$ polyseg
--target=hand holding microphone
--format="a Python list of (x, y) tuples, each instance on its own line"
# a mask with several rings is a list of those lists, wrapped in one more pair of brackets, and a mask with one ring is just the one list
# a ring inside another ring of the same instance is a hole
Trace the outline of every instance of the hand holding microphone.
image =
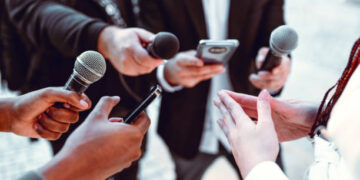
[(250, 82), (256, 87), (260, 89), (265, 89), (273, 91), (276, 91), (281, 89), (285, 83), (290, 72), (290, 58), (287, 56), (297, 47), (298, 41), (298, 36), (295, 30), (289, 27), (284, 25), (279, 27), (272, 32), (270, 40), (270, 49), (265, 47), (260, 49), (256, 58), (256, 65), (258, 70), (257, 74), (251, 74), (249, 78)]
[[(123, 29), (111, 26), (104, 29), (100, 34), (98, 40), (98, 49), (101, 54), (112, 63), (112, 64), (117, 70), (119, 72), (125, 75), (132, 76), (137, 76), (150, 73), (157, 67), (165, 62), (161, 58), (165, 58), (173, 56), (172, 53), (174, 51), (178, 52), (178, 45), (173, 50), (168, 48), (174, 47), (173, 43), (178, 44), (178, 41), (170, 39), (168, 42), (168, 36), (161, 35), (156, 37), (155, 35), (145, 30), (138, 28), (131, 28)], [(147, 47), (150, 51), (150, 52), (142, 45), (151, 44)], [(161, 44), (165, 41), (165, 45)]]

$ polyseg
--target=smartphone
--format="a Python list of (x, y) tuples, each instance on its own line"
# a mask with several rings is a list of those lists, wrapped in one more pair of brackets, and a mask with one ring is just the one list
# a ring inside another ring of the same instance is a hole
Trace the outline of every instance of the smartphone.
[(230, 39), (226, 40), (200, 40), (200, 41), (197, 48), (197, 57), (203, 60), (206, 65), (211, 64), (221, 64), (226, 65), (235, 52), (239, 45), (239, 41), (235, 39)]
[(124, 122), (128, 124), (129, 124), (133, 123), (146, 108), (157, 98), (160, 97), (161, 93), (162, 93), (162, 89), (158, 85), (152, 88), (150, 93), (135, 109), (125, 117)]

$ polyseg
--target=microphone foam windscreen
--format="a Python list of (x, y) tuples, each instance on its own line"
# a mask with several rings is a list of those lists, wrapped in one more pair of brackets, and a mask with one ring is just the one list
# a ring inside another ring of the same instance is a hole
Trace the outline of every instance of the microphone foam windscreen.
[(178, 38), (173, 34), (171, 33), (165, 32), (161, 32), (159, 33), (158, 33), (153, 41), (153, 51), (156, 55), (157, 56), (162, 59), (169, 59), (175, 56), (175, 54), (179, 51), (179, 47), (180, 47)]
[(97, 81), (102, 78), (106, 71), (106, 63), (104, 57), (99, 53), (95, 51), (87, 51), (78, 56), (76, 61), (75, 64), (74, 71), (75, 71), (81, 76), (92, 83), (96, 82)]
[(270, 47), (273, 52), (279, 55), (285, 55), (289, 54), (297, 47), (298, 43), (298, 35), (296, 31), (290, 27), (285, 25), (284, 25), (277, 28), (271, 33), (270, 42)]

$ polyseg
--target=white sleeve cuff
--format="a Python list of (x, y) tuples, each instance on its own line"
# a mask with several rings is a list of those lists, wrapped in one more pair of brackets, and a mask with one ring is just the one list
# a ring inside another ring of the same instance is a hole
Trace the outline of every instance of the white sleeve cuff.
[(246, 177), (245, 180), (265, 180), (269, 179), (270, 176), (272, 178), (270, 179), (283, 180), (288, 180), (288, 179), (282, 171), (277, 164), (271, 161), (266, 161), (260, 163), (253, 168)]
[(183, 88), (184, 87), (180, 85), (178, 86), (171, 86), (166, 80), (164, 76), (164, 71), (165, 65), (160, 65), (157, 69), (157, 78), (159, 83), (163, 89), (164, 90), (167, 92), (171, 93), (182, 90)]

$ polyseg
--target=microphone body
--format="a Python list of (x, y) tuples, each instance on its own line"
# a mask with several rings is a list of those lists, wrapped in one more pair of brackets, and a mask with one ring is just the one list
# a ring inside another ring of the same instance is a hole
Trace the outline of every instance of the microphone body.
[[(64, 87), (64, 89), (76, 92), (80, 95), (85, 92), (88, 87), (93, 83), (101, 79), (105, 73), (106, 69), (106, 63), (104, 57), (99, 53), (95, 51), (87, 51), (78, 56), (76, 60), (74, 67), (73, 72), (70, 77), (66, 83)], [(59, 108), (64, 108), (63, 104), (61, 103), (56, 103), (55, 102), (54, 107)]]
[(173, 34), (168, 32), (158, 32), (160, 33), (156, 34), (155, 39), (151, 43), (146, 45), (146, 47), (145, 47), (151, 57), (152, 56), (153, 58), (162, 59), (169, 59), (175, 56), (178, 51), (179, 51), (179, 47), (180, 47), (178, 38)]
[(74, 71), (66, 83), (64, 87), (67, 90), (73, 91), (78, 93), (79, 95), (85, 92), (86, 90), (90, 85), (90, 83), (85, 82), (82, 77), (81, 77)]
[(93, 83), (101, 79), (105, 73), (106, 69), (106, 63), (104, 57), (99, 53), (95, 51), (87, 51), (78, 56), (74, 66), (73, 72), (72, 74), (66, 83), (64, 87), (67, 90), (73, 91), (78, 93), (79, 94), (80, 94), (84, 93), (87, 88)]
[(271, 33), (270, 42), (270, 49), (260, 69), (258, 70), (272, 71), (273, 68), (281, 64), (282, 56), (286, 56), (290, 54), (297, 47), (298, 43), (298, 35), (296, 31), (288, 26), (284, 25), (277, 28)]

